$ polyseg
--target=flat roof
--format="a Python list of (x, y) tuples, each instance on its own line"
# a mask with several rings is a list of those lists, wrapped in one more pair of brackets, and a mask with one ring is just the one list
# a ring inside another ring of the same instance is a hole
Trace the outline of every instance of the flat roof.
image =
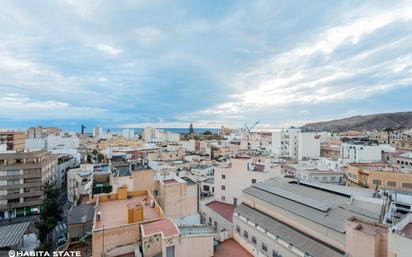
[(213, 201), (205, 205), (214, 211), (227, 220), (231, 222), (232, 222), (233, 218), (233, 214), (236, 207), (236, 205), (229, 204), (221, 202), (215, 201)]
[(204, 226), (179, 226), (180, 233), (184, 236), (193, 235), (212, 235), (212, 232), (208, 227)]
[(238, 242), (233, 239), (229, 239), (227, 240), (226, 240), (222, 243), (216, 246), (216, 249), (214, 253), (214, 257), (227, 257), (231, 256), (242, 257), (254, 257), (248, 251), (241, 246)]
[(325, 188), (317, 187), (313, 185), (307, 185), (303, 183), (289, 182), (278, 179), (270, 179), (266, 181), (256, 184), (243, 190), (245, 194), (269, 203), (269, 204), (283, 209), (319, 224), (344, 234), (346, 230), (346, 220), (353, 216), (373, 222), (377, 221), (379, 214), (374, 212), (369, 209), (364, 209), (360, 206), (353, 206), (350, 202), (350, 196), (338, 191), (332, 191)]
[(30, 222), (25, 222), (23, 223), (14, 224), (10, 225), (0, 226), (0, 248), (7, 247), (15, 246), (15, 245), (19, 244), (24, 234), (27, 230), (30, 225)]
[(167, 219), (163, 219), (161, 220), (157, 220), (152, 222), (146, 223), (141, 225), (142, 229), (142, 237), (143, 237), (155, 234), (162, 233), (163, 237), (178, 236), (180, 233), (175, 224), (171, 220)]
[(68, 224), (78, 224), (85, 223), (93, 221), (94, 217), (95, 209), (95, 204), (82, 204), (72, 208), (70, 213), (69, 215)]
[[(100, 202), (97, 210), (96, 211), (101, 213), (101, 217), (100, 220), (96, 220), (95, 228), (98, 229), (105, 227), (106, 228), (129, 224), (128, 223), (128, 205), (131, 204), (142, 203), (147, 196), (146, 195), (142, 196), (136, 196), (129, 199), (121, 200), (113, 200)], [(157, 219), (161, 217), (156, 213), (155, 208), (153, 208), (148, 205), (143, 204), (143, 221), (147, 221)]]
[(333, 248), (291, 227), (247, 205), (243, 203), (237, 207), (235, 211), (237, 213), (263, 228), (272, 234), (279, 237), (287, 242), (292, 243), (296, 247), (304, 252), (308, 253), (312, 256), (323, 257), (343, 257), (344, 253)]

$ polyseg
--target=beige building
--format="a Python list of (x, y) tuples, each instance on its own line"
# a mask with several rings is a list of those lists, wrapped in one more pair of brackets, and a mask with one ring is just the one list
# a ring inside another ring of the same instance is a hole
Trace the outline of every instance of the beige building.
[(352, 163), (347, 165), (347, 169), (346, 174), (347, 178), (346, 180), (348, 186), (353, 186), (364, 187), (374, 189), (379, 188), (396, 190), (403, 191), (412, 192), (412, 173), (407, 172), (394, 167), (391, 167), (386, 164), (382, 163)]
[(388, 257), (388, 230), (387, 226), (377, 223), (365, 221), (358, 218), (352, 217), (347, 220), (346, 227), (346, 251), (348, 257)]
[(355, 193), (354, 191), (341, 186), (321, 184), (310, 184), (293, 182), (288, 182), (282, 179), (272, 179), (256, 184), (243, 190), (242, 204), (237, 207), (233, 216), (234, 238), (254, 256), (277, 256), (290, 257), (294, 256), (333, 257), (344, 257), (346, 251), (347, 233), (346, 220), (353, 217), (373, 223), (379, 221), (381, 208), (383, 203), (381, 199), (372, 198), (373, 194), (370, 190), (359, 190)]
[(32, 127), (27, 130), (27, 138), (44, 138), (48, 136), (49, 135), (59, 135), (61, 131), (61, 129), (54, 127), (45, 127), (40, 126), (36, 127)]
[[(127, 191), (127, 187), (119, 188), (118, 193), (105, 194), (101, 194), (92, 199), (96, 203), (92, 232), (92, 246), (93, 256), (132, 256), (136, 253), (140, 256), (150, 257), (157, 256), (170, 257), (174, 256), (189, 257), (194, 256), (205, 257), (209, 257), (213, 256), (213, 236), (207, 228), (195, 226), (184, 226), (180, 229), (171, 219), (165, 217), (165, 213), (154, 196), (148, 191)], [(141, 245), (142, 253), (140, 250)]]
[(53, 156), (44, 150), (39, 151), (27, 152), (11, 152), (0, 154), (0, 220), (5, 219), (32, 214), (37, 214), (41, 211), (42, 197), (41, 187), (47, 182), (54, 182), (57, 178), (57, 158)]
[(237, 205), (240, 203), (241, 194), (242, 190), (256, 183), (264, 181), (270, 178), (281, 176), (281, 166), (278, 164), (272, 164), (270, 159), (262, 156), (252, 157), (243, 156), (245, 157), (235, 157), (231, 159), (223, 165), (215, 168), (214, 178), (215, 198), (217, 201)]
[(388, 257), (410, 257), (412, 252), (412, 214), (408, 214), (398, 223), (390, 229), (388, 239)]
[(24, 151), (25, 147), (25, 133), (22, 131), (0, 131), (0, 145), (5, 143), (6, 147), (6, 151)]
[(199, 189), (197, 184), (191, 180), (184, 177), (183, 178), (175, 177), (166, 177), (166, 178), (155, 181), (154, 194), (159, 204), (163, 209), (166, 216), (175, 220), (179, 219), (179, 223), (180, 222), (186, 223), (183, 220), (188, 219), (193, 216), (199, 219), (198, 205)]

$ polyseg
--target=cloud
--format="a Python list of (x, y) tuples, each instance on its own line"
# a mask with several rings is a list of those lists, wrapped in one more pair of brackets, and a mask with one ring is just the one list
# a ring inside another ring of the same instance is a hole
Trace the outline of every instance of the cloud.
[(22, 95), (16, 94), (7, 94), (0, 97), (0, 109), (7, 110), (7, 113), (3, 112), (0, 112), (0, 119), (12, 119), (16, 120), (23, 119), (37, 120), (58, 119), (63, 120), (68, 119), (81, 120), (87, 118), (102, 117), (102, 115), (106, 113), (106, 110), (102, 109), (84, 106), (74, 106), (68, 103), (55, 101), (54, 100), (38, 101)]
[(123, 52), (123, 50), (119, 48), (114, 47), (110, 45), (100, 43), (96, 45), (96, 48), (100, 51), (106, 54), (114, 56), (119, 54)]
[(15, 1), (5, 1), (0, 12), (0, 64), (1, 120), (17, 119), (30, 126), (32, 119), (65, 122), (82, 119), (114, 125), (162, 124), (170, 126), (184, 126), (192, 121), (207, 126), (229, 124), (234, 127), (260, 120), (262, 124), (277, 125), (297, 123), (347, 114), (349, 108), (361, 114), (384, 110), (404, 110), (411, 107), (404, 96), (412, 93), (412, 4), (407, 1), (392, 3), (364, 1), (360, 4), (323, 2), (311, 4), (265, 1), (229, 1), (219, 3), (219, 8), (214, 4), (206, 2), (168, 1), (164, 2), (132, 0), (115, 3), (111, 1), (94, 2), (73, 0), (58, 1), (44, 1), (23, 4)]

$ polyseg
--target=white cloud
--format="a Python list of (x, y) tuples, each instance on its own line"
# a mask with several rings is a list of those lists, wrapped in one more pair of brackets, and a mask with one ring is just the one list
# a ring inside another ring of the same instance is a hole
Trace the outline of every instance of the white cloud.
[(15, 94), (7, 94), (0, 97), (0, 110), (8, 110), (5, 112), (0, 112), (0, 118), (9, 119), (35, 120), (56, 119), (79, 119), (101, 117), (107, 111), (103, 109), (81, 106), (74, 106), (68, 103), (52, 100), (47, 100), (37, 101), (29, 98), (23, 95)]
[(119, 48), (117, 48), (113, 46), (106, 44), (105, 44), (100, 43), (96, 45), (96, 48), (100, 51), (106, 54), (113, 56), (117, 55), (123, 52), (123, 50)]

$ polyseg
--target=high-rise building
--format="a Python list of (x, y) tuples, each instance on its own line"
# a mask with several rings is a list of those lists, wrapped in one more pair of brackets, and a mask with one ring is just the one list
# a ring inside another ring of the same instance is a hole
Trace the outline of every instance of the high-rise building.
[(25, 147), (25, 133), (22, 131), (0, 131), (0, 145), (6, 144), (6, 151), (23, 151)]
[(305, 158), (312, 158), (320, 156), (320, 137), (316, 133), (308, 132), (303, 132), (299, 129), (279, 129), (281, 130), (272, 132), (272, 153), (279, 157), (287, 157), (291, 158), (295, 160), (301, 160)]
[(39, 151), (27, 152), (14, 152), (0, 153), (0, 219), (6, 219), (33, 214), (37, 214), (41, 211), (42, 197), (41, 187), (47, 182), (52, 182), (56, 180), (57, 164), (57, 158), (53, 156), (44, 150)]

